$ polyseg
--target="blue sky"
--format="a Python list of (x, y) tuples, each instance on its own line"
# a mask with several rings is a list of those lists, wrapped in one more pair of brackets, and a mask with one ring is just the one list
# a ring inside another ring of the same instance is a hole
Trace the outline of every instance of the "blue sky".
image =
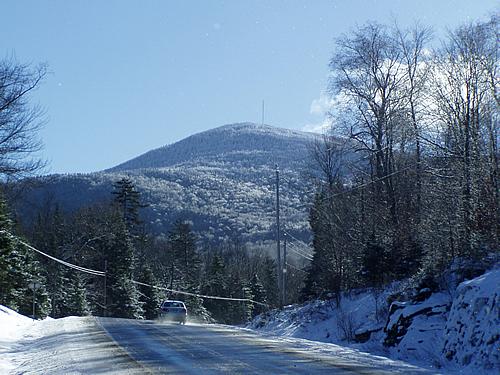
[(290, 1), (278, 0), (118, 1), (103, 0), (75, 1), (38, 1), (8, 0), (3, 2), (0, 17), (0, 57), (15, 55), (20, 62), (47, 62), (51, 73), (32, 99), (47, 109), (48, 121), (40, 135), (45, 145), (43, 155), (50, 163), (47, 172), (59, 173), (96, 171), (110, 167), (157, 147), (177, 141), (192, 134), (229, 123), (249, 121), (260, 122), (262, 99), (266, 104), (265, 123), (295, 129), (309, 129), (322, 122), (320, 99), (327, 83), (328, 62), (333, 50), (335, 38), (370, 19), (388, 24), (395, 18), (402, 27), (418, 20), (435, 28), (437, 35), (465, 21), (479, 19), (498, 9), (498, 2), (493, 0), (391, 0), (316, 0)]

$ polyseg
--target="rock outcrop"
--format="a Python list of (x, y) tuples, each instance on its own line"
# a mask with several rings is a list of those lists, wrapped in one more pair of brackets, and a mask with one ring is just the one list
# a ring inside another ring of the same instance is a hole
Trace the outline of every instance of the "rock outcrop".
[(461, 283), (457, 289), (457, 293), (452, 305), (444, 331), (445, 340), (443, 348), (443, 353), (446, 358), (461, 366), (470, 366), (500, 371), (500, 270), (493, 270), (472, 280)]

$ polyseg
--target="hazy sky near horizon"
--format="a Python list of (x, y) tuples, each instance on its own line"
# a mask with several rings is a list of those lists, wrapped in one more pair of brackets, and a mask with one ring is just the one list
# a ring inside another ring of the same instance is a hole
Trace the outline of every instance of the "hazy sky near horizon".
[(32, 99), (46, 109), (48, 121), (40, 134), (45, 146), (42, 156), (49, 161), (49, 173), (88, 172), (108, 168), (150, 150), (179, 140), (195, 133), (226, 124), (238, 122), (261, 122), (262, 99), (266, 102), (265, 120), (267, 124), (299, 130), (313, 129), (323, 122), (322, 99), (327, 84), (328, 66), (336, 38), (368, 20), (389, 23), (395, 20), (403, 27), (418, 21), (434, 28), (437, 36), (464, 22), (486, 17), (499, 9), (497, 0), (349, 0), (274, 0), (150, 1), (49, 0), (45, 1), (5, 0), (0, 15), (0, 58), (14, 55), (19, 62), (47, 62), (50, 73)]

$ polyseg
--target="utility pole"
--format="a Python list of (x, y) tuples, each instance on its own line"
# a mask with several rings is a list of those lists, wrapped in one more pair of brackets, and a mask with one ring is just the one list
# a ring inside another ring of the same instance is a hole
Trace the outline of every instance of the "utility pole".
[(282, 269), (283, 275), (283, 283), (282, 287), (283, 291), (282, 299), (283, 301), (283, 305), (287, 304), (286, 298), (287, 288), (287, 236), (286, 231), (284, 231), (283, 238), (284, 238), (283, 255), (283, 265)]
[(107, 316), (107, 260), (105, 260), (104, 263), (104, 316)]
[(282, 300), (281, 296), (282, 286), (282, 270), (280, 246), (280, 202), (279, 179), (279, 169), (276, 163), (276, 230), (277, 252), (277, 264), (278, 276), (277, 274), (278, 282), (278, 293), (279, 307), (282, 308)]

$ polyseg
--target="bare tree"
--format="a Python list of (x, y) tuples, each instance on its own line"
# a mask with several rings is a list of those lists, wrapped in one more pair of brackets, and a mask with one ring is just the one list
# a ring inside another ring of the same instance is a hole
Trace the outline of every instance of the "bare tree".
[[(495, 176), (498, 176), (497, 147), (498, 125), (498, 102), (495, 97), (496, 87), (492, 87), (491, 73), (496, 70), (498, 63), (498, 47), (496, 38), (498, 32), (492, 30), (492, 23), (487, 24), (467, 24), (450, 33), (448, 40), (437, 54), (434, 63), (432, 85), (433, 100), (437, 107), (434, 112), (435, 122), (438, 129), (437, 137), (431, 141), (433, 145), (440, 153), (445, 162), (441, 163), (448, 176), (453, 176), (458, 182), (450, 193), (459, 197), (459, 203), (456, 209), (460, 216), (457, 223), (460, 229), (458, 241), (461, 254), (469, 256), (475, 254), (483, 240), (484, 234), (481, 228), (484, 224), (481, 214), (484, 210), (484, 201), (491, 202), (487, 210), (496, 213), (492, 220), (498, 221), (498, 183)], [(489, 184), (485, 179), (486, 175), (491, 175)]]
[(0, 61), (0, 175), (7, 177), (14, 177), (23, 176), (35, 172), (44, 166), (44, 162), (35, 155), (41, 149), (42, 145), (37, 134), (45, 122), (44, 112), (39, 106), (30, 104), (30, 95), (40, 84), (47, 73), (46, 65), (32, 66), (28, 64), (21, 64), (12, 58), (6, 58)]
[(377, 181), (374, 185), (376, 190), (376, 194), (390, 212), (389, 220), (397, 223), (395, 188), (392, 176), (395, 170), (394, 157), (398, 127), (401, 123), (400, 119), (403, 113), (402, 108), (405, 99), (402, 90), (405, 78), (404, 69), (401, 63), (401, 51), (397, 44), (393, 35), (387, 27), (374, 23), (370, 23), (365, 26), (353, 31), (352, 35), (340, 37), (337, 42), (337, 48), (330, 64), (333, 75), (330, 88), (333, 95), (344, 95), (352, 111), (352, 119), (348, 120), (348, 136), (358, 144), (358, 149), (370, 153), (373, 179)]
[(422, 205), (422, 143), (421, 136), (423, 125), (424, 109), (426, 101), (426, 96), (425, 91), (430, 69), (429, 59), (426, 55), (426, 44), (431, 40), (432, 30), (417, 23), (414, 27), (404, 30), (395, 25), (395, 29), (402, 57), (402, 63), (405, 70), (405, 87), (407, 114), (408, 118), (406, 120), (407, 130), (414, 145), (415, 159), (415, 170), (416, 180), (415, 193), (416, 197), (415, 202), (415, 213), (417, 232), (420, 226)]

